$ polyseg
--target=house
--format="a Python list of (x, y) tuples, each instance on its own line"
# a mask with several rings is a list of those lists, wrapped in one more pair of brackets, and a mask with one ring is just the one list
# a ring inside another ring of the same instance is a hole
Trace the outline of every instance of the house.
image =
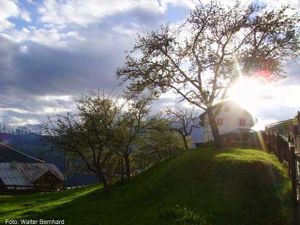
[[(224, 135), (229, 133), (234, 134), (238, 134), (240, 135), (249, 132), (255, 123), (253, 116), (246, 110), (234, 102), (229, 100), (227, 100), (217, 104), (213, 106), (213, 113), (217, 113), (216, 118), (217, 125), (219, 130), (220, 134)], [(203, 143), (214, 140), (213, 136), (208, 120), (208, 116), (206, 112), (200, 115), (203, 127)]]
[(50, 163), (20, 163), (12, 162), (10, 163), (0, 163), (0, 192), (2, 191), (17, 190), (15, 191), (30, 190), (37, 190), (44, 191), (55, 190), (63, 188), (64, 175), (60, 171), (54, 164)]
[(44, 161), (32, 156), (17, 149), (2, 141), (0, 141), (0, 192), (17, 191), (43, 191), (56, 190), (64, 187), (64, 176), (58, 168), (52, 163), (45, 163)]

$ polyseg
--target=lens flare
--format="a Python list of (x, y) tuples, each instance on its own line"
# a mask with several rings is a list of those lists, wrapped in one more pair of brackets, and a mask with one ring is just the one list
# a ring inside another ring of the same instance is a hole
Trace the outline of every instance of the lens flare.
[(265, 101), (272, 98), (272, 93), (274, 92), (274, 88), (273, 83), (264, 79), (260, 79), (256, 76), (254, 77), (240, 76), (236, 82), (232, 86), (228, 91), (228, 99), (232, 100), (251, 113), (255, 117), (260, 108), (269, 101)]

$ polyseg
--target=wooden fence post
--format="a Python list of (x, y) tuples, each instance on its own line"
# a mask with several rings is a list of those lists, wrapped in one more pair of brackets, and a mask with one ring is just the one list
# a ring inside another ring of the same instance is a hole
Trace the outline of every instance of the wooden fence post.
[(289, 143), (289, 145), (291, 156), (291, 161), (290, 159), (291, 166), (290, 164), (291, 172), (291, 177), (292, 189), (292, 193), (294, 212), (294, 223), (295, 225), (299, 225), (298, 212), (298, 208), (297, 191), (297, 169), (295, 152), (295, 148), (293, 144), (291, 143)]

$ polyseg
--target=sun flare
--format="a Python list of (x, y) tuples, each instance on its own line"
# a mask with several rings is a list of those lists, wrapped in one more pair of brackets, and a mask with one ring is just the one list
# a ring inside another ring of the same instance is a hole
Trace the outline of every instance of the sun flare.
[(228, 98), (232, 100), (247, 110), (252, 113), (254, 113), (262, 102), (267, 99), (270, 98), (270, 92), (272, 88), (273, 88), (271, 83), (258, 79), (254, 77), (249, 77), (241, 76), (229, 90), (228, 93)]

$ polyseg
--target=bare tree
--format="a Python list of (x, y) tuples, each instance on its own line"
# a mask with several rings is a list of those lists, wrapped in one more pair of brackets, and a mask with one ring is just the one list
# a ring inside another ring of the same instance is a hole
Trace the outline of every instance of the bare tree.
[(139, 37), (133, 49), (127, 54), (125, 65), (117, 70), (118, 77), (128, 84), (128, 90), (134, 95), (147, 89), (153, 91), (157, 97), (162, 93), (172, 90), (184, 100), (206, 112), (217, 148), (222, 146), (221, 138), (215, 118), (218, 110), (213, 110), (213, 105), (218, 101), (227, 97), (227, 90), (241, 74), (250, 76), (262, 70), (270, 71), (270, 78), (277, 78), (282, 77), (282, 63), (294, 59), (298, 56), (300, 51), (299, 36), (299, 15), (289, 13), (293, 10), (288, 6), (284, 6), (276, 10), (270, 10), (265, 6), (254, 4), (244, 6), (239, 2), (232, 6), (223, 6), (217, 1), (213, 1), (207, 4), (199, 4), (182, 25), (178, 26), (162, 25), (160, 29)]
[(200, 124), (199, 114), (196, 112), (194, 108), (190, 109), (185, 108), (181, 107), (175, 107), (174, 109), (170, 108), (165, 108), (165, 113), (167, 117), (171, 123), (172, 128), (178, 132), (181, 136), (182, 137), (185, 148), (187, 151), (189, 148), (189, 141), (188, 139), (191, 135), (194, 128), (199, 128)]

